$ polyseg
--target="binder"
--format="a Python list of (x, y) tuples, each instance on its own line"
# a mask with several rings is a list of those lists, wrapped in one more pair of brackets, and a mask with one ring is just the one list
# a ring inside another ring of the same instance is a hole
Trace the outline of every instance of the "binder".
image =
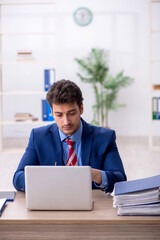
[(160, 187), (160, 175), (156, 175), (151, 177), (140, 179), (129, 181), (119, 182), (115, 183), (115, 193), (113, 194), (117, 195), (130, 193), (139, 191), (151, 189), (155, 188)]
[(153, 120), (157, 119), (157, 97), (153, 97), (152, 100), (152, 118)]
[(44, 90), (47, 91), (48, 91), (49, 87), (49, 74), (48, 70), (44, 70)]
[(47, 101), (46, 100), (47, 104), (47, 121), (53, 121), (54, 119), (52, 115), (52, 112), (50, 107)]
[(42, 120), (45, 121), (53, 121), (54, 119), (52, 115), (51, 109), (46, 99), (42, 99)]
[(53, 68), (51, 69), (45, 69), (44, 72), (44, 90), (47, 91), (48, 91), (51, 86), (55, 81), (55, 69)]
[(157, 100), (157, 119), (160, 119), (160, 97), (158, 97)]
[(46, 99), (42, 99), (42, 120), (44, 121), (48, 121), (47, 118), (47, 100)]

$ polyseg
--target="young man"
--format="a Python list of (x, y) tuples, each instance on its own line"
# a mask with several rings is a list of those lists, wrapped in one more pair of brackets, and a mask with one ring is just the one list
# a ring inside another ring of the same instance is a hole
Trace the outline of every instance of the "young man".
[(39, 128), (33, 129), (30, 136), (28, 145), (24, 154), (14, 175), (13, 180), (14, 187), (18, 190), (25, 191), (24, 168), (27, 165), (83, 165), (90, 165), (92, 169), (93, 188), (99, 188), (106, 192), (112, 192), (115, 182), (121, 181), (125, 181), (126, 177), (121, 159), (119, 155), (115, 140), (115, 132), (112, 130), (94, 126), (87, 123), (81, 118), (83, 111), (83, 101), (82, 92), (76, 84), (68, 80), (60, 80), (53, 84), (47, 94), (47, 100), (51, 108), (55, 123)]

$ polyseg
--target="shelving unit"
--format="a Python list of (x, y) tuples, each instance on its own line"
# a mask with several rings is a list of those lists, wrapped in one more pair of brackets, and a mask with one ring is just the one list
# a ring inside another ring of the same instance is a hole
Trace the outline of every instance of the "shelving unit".
[[(30, 99), (30, 96), (39, 96), (40, 98), (45, 97), (46, 92), (42, 90), (29, 90), (24, 88), (24, 90), (4, 90), (3, 85), (3, 69), (5, 65), (8, 66), (16, 66), (20, 64), (41, 64), (44, 66), (52, 65), (55, 69), (55, 57), (54, 59), (40, 60), (39, 59), (35, 60), (36, 59), (30, 60), (21, 60), (23, 61), (17, 60), (4, 60), (2, 56), (4, 52), (2, 48), (2, 43), (3, 37), (16, 37), (18, 42), (20, 36), (26, 37), (31, 36), (37, 36), (42, 38), (42, 36), (55, 36), (55, 32), (51, 31), (18, 31), (12, 32), (2, 31), (2, 22), (3, 18), (2, 13), (2, 8), (14, 6), (14, 7), (18, 6), (23, 5), (23, 8), (28, 5), (36, 5), (34, 6), (43, 5), (55, 5), (55, 2), (51, 1), (41, 2), (36, 1), (36, 2), (32, 1), (28, 2), (22, 2), (18, 1), (20, 2), (0, 2), (0, 152), (5, 151), (12, 151), (14, 152), (18, 151), (22, 151), (25, 149), (13, 148), (9, 149), (5, 149), (3, 145), (4, 140), (3, 131), (3, 127), (6, 126), (25, 126), (23, 127), (30, 126), (32, 129), (32, 125), (35, 126), (50, 124), (51, 122), (42, 121), (42, 120), (35, 121), (31, 121), (17, 122), (13, 120), (9, 119), (8, 120), (4, 120), (3, 115), (3, 105), (4, 97), (17, 96), (21, 97), (28, 96)], [(9, 108), (8, 106), (8, 110), (9, 112)]]
[[(155, 9), (156, 5), (158, 10), (160, 10), (160, 0), (150, 0), (149, 3), (149, 70), (150, 90), (150, 121), (149, 140), (149, 145), (150, 149), (156, 151), (160, 151), (160, 140), (159, 142), (160, 134), (160, 119), (154, 119), (153, 121), (152, 114), (153, 109), (152, 104), (152, 97), (156, 97), (154, 96), (160, 97), (160, 71), (157, 75), (156, 73), (156, 78), (158, 74), (158, 77), (155, 83), (154, 75), (155, 77), (154, 70), (155, 65), (156, 67), (157, 68), (158, 64), (160, 69), (160, 53), (159, 55), (155, 54), (155, 47), (157, 50), (157, 52), (160, 52), (160, 48), (159, 48), (158, 44), (155, 44), (154, 39), (155, 36), (160, 38), (160, 23), (159, 25), (155, 27), (155, 22), (154, 17), (155, 17), (153, 13)], [(158, 144), (155, 144), (154, 138), (157, 138), (154, 136), (156, 131), (159, 135), (157, 136), (158, 142), (157, 140)], [(160, 20), (160, 16), (158, 19)], [(157, 22), (160, 22), (157, 20), (156, 18)]]

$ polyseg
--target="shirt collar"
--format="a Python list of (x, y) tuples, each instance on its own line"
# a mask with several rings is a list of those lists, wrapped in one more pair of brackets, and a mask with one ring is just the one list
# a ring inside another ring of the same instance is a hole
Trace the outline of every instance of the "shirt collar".
[[(79, 143), (80, 143), (81, 139), (82, 133), (83, 128), (82, 121), (80, 121), (80, 126), (78, 130), (70, 137), (69, 138), (71, 138), (74, 142)], [(69, 137), (65, 134), (58, 128), (59, 133), (61, 141), (61, 142), (65, 140), (63, 139), (65, 139)]]

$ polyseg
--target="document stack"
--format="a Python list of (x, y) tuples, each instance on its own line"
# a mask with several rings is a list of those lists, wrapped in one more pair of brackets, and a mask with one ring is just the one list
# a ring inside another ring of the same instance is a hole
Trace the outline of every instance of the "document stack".
[(14, 118), (15, 121), (38, 121), (38, 118), (33, 117), (33, 115), (29, 113), (15, 113)]
[(1, 200), (0, 198), (0, 217), (2, 214), (2, 212), (4, 208), (7, 201), (7, 199), (6, 198), (2, 198)]
[(14, 201), (14, 200), (16, 193), (13, 191), (9, 191), (1, 192), (0, 190), (0, 218), (1, 216), (6, 203), (9, 201)]
[(146, 216), (144, 215), (152, 216), (156, 215), (160, 215), (160, 175), (158, 175), (151, 177), (147, 178), (139, 179), (131, 181), (120, 182), (115, 184), (114, 194), (113, 201), (113, 207), (118, 207), (118, 214), (119, 216), (124, 215), (137, 215), (135, 216), (141, 215)]
[(18, 50), (17, 55), (17, 61), (31, 61), (35, 60), (34, 57), (33, 59), (32, 50), (28, 50), (24, 49), (26, 50)]

